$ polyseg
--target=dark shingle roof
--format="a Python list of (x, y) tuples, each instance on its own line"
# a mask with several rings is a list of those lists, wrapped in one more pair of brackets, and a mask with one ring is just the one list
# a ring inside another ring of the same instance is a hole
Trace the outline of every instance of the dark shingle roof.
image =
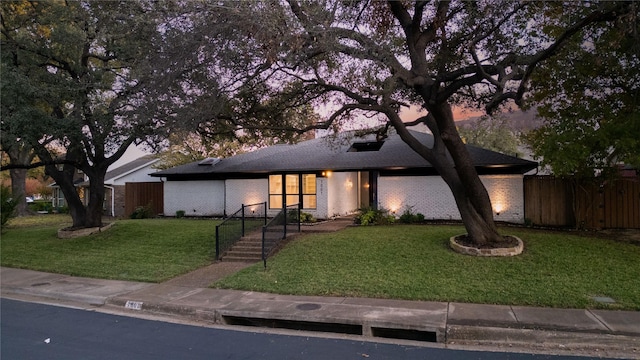
[[(285, 172), (314, 172), (326, 170), (337, 171), (375, 170), (390, 171), (404, 169), (434, 169), (429, 163), (414, 151), (396, 134), (390, 135), (378, 151), (350, 152), (351, 145), (356, 142), (375, 141), (373, 135), (362, 137), (353, 137), (352, 132), (337, 136), (310, 140), (291, 145), (277, 145), (223, 159), (214, 165), (200, 165), (196, 162), (179, 166), (151, 174), (157, 177), (166, 177), (170, 179), (209, 178), (223, 178), (241, 174), (251, 174)], [(469, 150), (476, 166), (485, 169), (484, 173), (523, 173), (536, 167), (537, 163), (468, 145)], [(433, 144), (432, 134), (412, 132), (422, 143)]]

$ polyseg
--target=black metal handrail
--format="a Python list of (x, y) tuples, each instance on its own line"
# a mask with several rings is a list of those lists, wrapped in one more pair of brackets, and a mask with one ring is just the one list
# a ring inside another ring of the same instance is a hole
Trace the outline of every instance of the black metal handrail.
[(287, 237), (287, 233), (293, 231), (300, 232), (300, 223), (301, 203), (284, 207), (278, 214), (262, 227), (262, 258), (265, 269), (267, 258), (280, 244)]
[(248, 232), (258, 229), (267, 223), (267, 202), (252, 204), (247, 205), (243, 204), (240, 209), (228, 217), (221, 223), (216, 226), (215, 260), (220, 260), (221, 256), (227, 251), (241, 238)]

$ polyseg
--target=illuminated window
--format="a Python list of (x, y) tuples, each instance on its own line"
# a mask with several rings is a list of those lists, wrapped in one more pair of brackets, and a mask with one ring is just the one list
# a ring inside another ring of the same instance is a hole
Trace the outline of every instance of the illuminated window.
[(269, 209), (278, 209), (283, 207), (283, 196), (286, 196), (285, 200), (287, 205), (293, 205), (302, 202), (302, 208), (307, 209), (316, 209), (316, 174), (289, 174), (284, 175), (285, 183), (283, 187), (283, 175), (269, 175)]
[(302, 198), (303, 208), (310, 209), (316, 209), (316, 174), (302, 174)]
[(282, 175), (269, 175), (269, 207), (273, 209), (282, 208)]

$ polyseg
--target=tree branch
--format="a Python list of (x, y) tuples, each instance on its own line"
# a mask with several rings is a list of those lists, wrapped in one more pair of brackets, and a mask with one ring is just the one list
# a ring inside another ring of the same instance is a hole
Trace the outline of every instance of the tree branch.
[(598, 9), (582, 19), (567, 29), (548, 47), (532, 57), (529, 60), (516, 95), (516, 103), (520, 105), (522, 97), (526, 91), (527, 82), (538, 64), (543, 61), (555, 55), (567, 42), (570, 38), (584, 28), (594, 23), (614, 20), (618, 18), (620, 13), (633, 3), (625, 2), (605, 11)]

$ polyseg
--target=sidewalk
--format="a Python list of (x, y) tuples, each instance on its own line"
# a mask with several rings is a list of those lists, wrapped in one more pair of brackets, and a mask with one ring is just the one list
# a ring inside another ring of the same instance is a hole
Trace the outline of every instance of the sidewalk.
[(612, 350), (624, 358), (640, 358), (640, 312), (626, 311), (559, 309), (513, 306), (335, 297), (290, 296), (243, 291), (212, 289), (174, 280), (159, 284), (93, 279), (0, 267), (1, 293), (3, 297), (27, 296), (118, 308), (124, 311), (153, 313), (209, 322), (213, 324), (254, 326), (314, 331), (355, 335), (366, 337), (436, 342), (448, 345), (487, 345), (508, 346), (515, 345), (560, 350), (591, 349), (601, 356)]

